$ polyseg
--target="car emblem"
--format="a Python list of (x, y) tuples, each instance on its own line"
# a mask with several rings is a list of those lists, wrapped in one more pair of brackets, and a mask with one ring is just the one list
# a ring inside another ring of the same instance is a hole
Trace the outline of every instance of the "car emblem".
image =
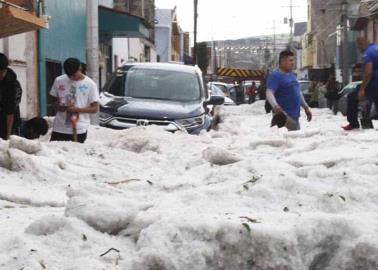
[(148, 120), (140, 119), (136, 121), (136, 125), (139, 126), (148, 126), (149, 125), (149, 121)]

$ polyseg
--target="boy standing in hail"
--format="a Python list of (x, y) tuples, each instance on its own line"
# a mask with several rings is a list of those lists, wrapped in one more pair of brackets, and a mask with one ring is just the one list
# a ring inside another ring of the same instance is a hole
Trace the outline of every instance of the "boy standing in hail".
[(76, 141), (82, 143), (84, 143), (87, 137), (87, 131), (90, 124), (90, 114), (94, 114), (98, 112), (98, 107), (99, 95), (97, 86), (93, 80), (83, 74), (81, 68), (81, 64), (79, 60), (74, 58), (70, 58), (65, 61), (63, 66), (65, 74), (55, 79), (55, 81), (50, 92), (50, 96), (52, 97), (57, 112), (53, 126), (53, 131), (51, 137), (51, 141)]

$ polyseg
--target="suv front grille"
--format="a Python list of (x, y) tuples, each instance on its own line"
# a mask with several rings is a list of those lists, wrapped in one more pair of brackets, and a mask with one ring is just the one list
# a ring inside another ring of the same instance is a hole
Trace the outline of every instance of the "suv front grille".
[(117, 117), (114, 119), (116, 119), (121, 122), (124, 123), (132, 124), (136, 126), (141, 126), (154, 125), (163, 126), (167, 126), (173, 122), (166, 120), (157, 120), (141, 119), (125, 118)]

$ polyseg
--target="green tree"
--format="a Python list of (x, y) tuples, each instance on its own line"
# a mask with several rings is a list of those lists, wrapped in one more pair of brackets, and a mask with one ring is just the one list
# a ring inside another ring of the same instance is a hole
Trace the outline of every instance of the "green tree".
[(207, 44), (206, 42), (202, 42), (197, 44), (197, 62), (199, 67), (204, 75), (208, 74), (207, 73), (207, 69), (209, 64), (209, 58)]

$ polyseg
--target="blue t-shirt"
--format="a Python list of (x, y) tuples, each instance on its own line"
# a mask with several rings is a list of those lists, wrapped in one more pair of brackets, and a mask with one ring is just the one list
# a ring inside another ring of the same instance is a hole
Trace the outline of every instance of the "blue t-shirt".
[(364, 52), (363, 55), (363, 63), (365, 67), (368, 63), (372, 63), (373, 65), (373, 74), (370, 83), (374, 85), (374, 86), (378, 86), (378, 45), (374, 44), (370, 44)]
[(288, 73), (286, 74), (278, 70), (275, 70), (269, 75), (267, 83), (267, 89), (272, 90), (278, 103), (289, 116), (295, 120), (298, 120), (300, 116), (301, 100), (301, 92), (299, 83), (294, 73)]

